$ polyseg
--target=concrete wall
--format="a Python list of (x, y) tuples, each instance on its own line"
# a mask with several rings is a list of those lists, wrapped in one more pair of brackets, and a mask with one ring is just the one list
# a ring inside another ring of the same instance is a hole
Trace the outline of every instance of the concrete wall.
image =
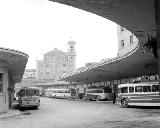
[(9, 108), (9, 100), (8, 89), (9, 85), (8, 78), (8, 64), (6, 62), (0, 61), (0, 72), (2, 75), (2, 92), (0, 92), (0, 113), (7, 112), (7, 111)]
[(1, 61), (0, 62), (0, 74), (2, 74), (2, 81), (3, 85), (2, 86), (3, 90), (4, 91), (0, 92), (0, 113), (3, 113), (8, 111), (11, 106), (11, 105), (14, 100), (14, 82), (13, 82), (11, 77), (8, 71), (8, 66), (7, 62)]

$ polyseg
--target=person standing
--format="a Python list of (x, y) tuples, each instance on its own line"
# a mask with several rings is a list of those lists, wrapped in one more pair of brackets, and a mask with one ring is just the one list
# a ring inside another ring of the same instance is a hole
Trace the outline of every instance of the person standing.
[(113, 104), (115, 104), (116, 98), (116, 94), (117, 93), (113, 92)]

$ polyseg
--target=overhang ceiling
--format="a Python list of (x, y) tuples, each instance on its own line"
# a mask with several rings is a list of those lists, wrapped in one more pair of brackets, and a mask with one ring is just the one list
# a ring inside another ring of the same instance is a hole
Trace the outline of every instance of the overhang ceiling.
[(0, 60), (6, 62), (8, 65), (8, 70), (12, 80), (13, 80), (14, 84), (15, 83), (21, 82), (23, 75), (28, 59), (28, 55), (19, 51), (12, 50), (10, 49), (0, 48)]
[(84, 10), (91, 13), (96, 14), (100, 16), (110, 20), (126, 28), (136, 35), (138, 35), (142, 33), (154, 33), (156, 29), (155, 19), (155, 15), (154, 0), (49, 0), (51, 1), (63, 4), (74, 7), (79, 9)]

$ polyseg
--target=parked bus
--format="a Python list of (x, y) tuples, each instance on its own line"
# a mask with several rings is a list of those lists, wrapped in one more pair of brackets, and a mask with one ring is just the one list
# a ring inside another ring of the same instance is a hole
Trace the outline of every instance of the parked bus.
[(45, 92), (45, 96), (50, 98), (51, 96), (52, 98), (52, 89), (46, 89)]
[(125, 108), (132, 105), (137, 106), (160, 106), (160, 102), (159, 87), (159, 83), (157, 82), (143, 82), (141, 83), (134, 83), (122, 84), (118, 86), (118, 97), (116, 99), (118, 104), (119, 104), (123, 107)]
[(104, 100), (112, 100), (112, 89), (108, 87), (105, 87), (101, 88), (97, 88), (87, 89), (84, 95), (83, 99), (86, 100), (97, 100), (95, 101)]
[(18, 95), (18, 99), (19, 105), (20, 108), (25, 107), (35, 107), (37, 110), (39, 105), (40, 107), (40, 92), (38, 88), (32, 87), (23, 87), (25, 88), (21, 88), (17, 95)]
[(48, 97), (59, 98), (70, 98), (71, 96), (71, 91), (68, 89), (57, 89), (53, 88), (55, 89), (51, 88), (53, 89), (47, 89), (47, 95)]

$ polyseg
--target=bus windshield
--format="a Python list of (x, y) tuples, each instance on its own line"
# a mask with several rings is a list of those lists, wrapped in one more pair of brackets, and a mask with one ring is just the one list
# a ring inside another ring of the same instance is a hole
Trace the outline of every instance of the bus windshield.
[(22, 90), (17, 94), (21, 97), (28, 96), (39, 96), (40, 95), (39, 90), (33, 90), (29, 89), (27, 90)]

